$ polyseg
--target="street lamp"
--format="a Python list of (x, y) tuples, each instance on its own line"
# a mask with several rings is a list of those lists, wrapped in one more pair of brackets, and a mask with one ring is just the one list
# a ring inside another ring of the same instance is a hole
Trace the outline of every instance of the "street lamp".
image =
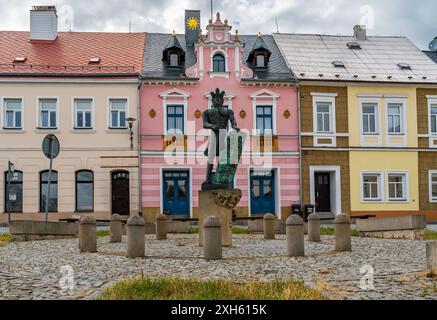
[(131, 145), (131, 149), (132, 151), (134, 146), (133, 141), (133, 125), (136, 120), (137, 119), (130, 117), (132, 118), (127, 118), (126, 121), (128, 124), (130, 132), (130, 139)]

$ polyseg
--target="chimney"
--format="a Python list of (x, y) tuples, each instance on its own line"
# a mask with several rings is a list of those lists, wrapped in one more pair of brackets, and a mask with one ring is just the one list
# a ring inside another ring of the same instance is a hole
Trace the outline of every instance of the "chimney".
[(58, 35), (58, 18), (56, 8), (55, 6), (33, 6), (30, 12), (30, 41), (55, 41)]
[(200, 28), (201, 14), (200, 10), (185, 10), (185, 35), (186, 43), (187, 47), (193, 46), (197, 41)]
[(359, 41), (363, 41), (367, 40), (366, 27), (365, 25), (356, 25), (353, 30), (355, 38)]

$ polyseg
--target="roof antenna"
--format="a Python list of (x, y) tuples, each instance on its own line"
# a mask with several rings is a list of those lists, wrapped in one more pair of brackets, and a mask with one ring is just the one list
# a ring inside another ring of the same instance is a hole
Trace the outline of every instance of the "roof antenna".
[(275, 22), (276, 20), (276, 25), (277, 33), (279, 34), (280, 33), (279, 30), (278, 20), (276, 17)]

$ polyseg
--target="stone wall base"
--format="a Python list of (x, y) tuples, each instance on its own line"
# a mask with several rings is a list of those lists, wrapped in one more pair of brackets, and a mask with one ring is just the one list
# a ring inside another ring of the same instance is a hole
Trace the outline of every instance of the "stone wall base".
[(415, 240), (422, 240), (425, 234), (425, 230), (423, 229), (416, 229), (414, 230), (410, 230), (388, 231), (366, 232), (359, 232), (359, 235), (362, 237), (381, 238), (388, 239), (392, 239)]

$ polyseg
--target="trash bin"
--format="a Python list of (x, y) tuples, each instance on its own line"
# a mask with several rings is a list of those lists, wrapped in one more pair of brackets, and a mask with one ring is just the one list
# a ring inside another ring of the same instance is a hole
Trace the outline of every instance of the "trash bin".
[(307, 220), (309, 216), (310, 215), (315, 212), (315, 205), (309, 204), (308, 204), (304, 206), (304, 220)]
[(294, 215), (298, 215), (302, 217), (302, 206), (299, 204), (296, 204), (292, 205), (292, 214)]

